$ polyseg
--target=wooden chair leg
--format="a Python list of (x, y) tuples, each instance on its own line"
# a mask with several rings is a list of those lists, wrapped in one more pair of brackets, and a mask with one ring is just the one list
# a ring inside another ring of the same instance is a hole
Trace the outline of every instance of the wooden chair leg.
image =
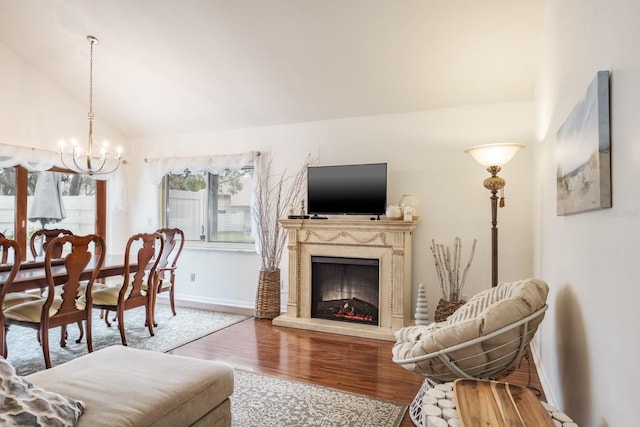
[(87, 348), (89, 353), (93, 352), (92, 339), (91, 312), (89, 312), (86, 321)]
[(104, 319), (107, 326), (107, 327), (111, 327), (111, 323), (109, 321), (109, 310), (104, 310), (105, 314), (104, 315)]
[(124, 314), (123, 310), (119, 310), (117, 314), (118, 318), (118, 324), (121, 337), (122, 344), (123, 346), (127, 346), (124, 327)]
[(174, 286), (173, 283), (169, 292), (169, 296), (171, 309), (174, 316), (176, 315), (175, 305), (174, 296)]
[(42, 344), (42, 348), (45, 361), (45, 365), (47, 369), (51, 368), (51, 363), (49, 351), (49, 335), (48, 330), (42, 330), (41, 328)]
[(152, 315), (153, 309), (150, 303), (148, 303), (145, 307), (147, 323), (150, 336), (154, 336), (153, 325), (154, 320)]
[(62, 325), (61, 327), (60, 338), (60, 347), (62, 348), (66, 347), (66, 343), (67, 333), (66, 325)]
[(8, 350), (6, 337), (9, 329), (8, 325), (2, 325), (0, 328), (0, 333), (2, 333), (1, 341), (3, 346), (2, 351), (0, 355), (6, 359), (8, 355)]
[[(84, 330), (83, 326), (82, 321), (78, 321), (77, 323), (79, 331), (79, 337), (75, 342), (80, 344), (84, 335)], [(87, 329), (87, 334), (88, 336), (89, 332)]]

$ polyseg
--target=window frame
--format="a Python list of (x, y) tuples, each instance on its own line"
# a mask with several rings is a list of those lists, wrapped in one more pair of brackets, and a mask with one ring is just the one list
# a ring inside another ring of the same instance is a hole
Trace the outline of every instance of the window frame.
[[(184, 248), (201, 249), (212, 249), (239, 251), (256, 252), (256, 245), (255, 241), (251, 242), (237, 242), (211, 241), (185, 240)], [(165, 227), (169, 227), (169, 191), (168, 178), (171, 173), (167, 173), (163, 177), (160, 188), (160, 193), (161, 215), (160, 222)], [(215, 203), (211, 204), (211, 193), (208, 191), (207, 200), (208, 207), (206, 215), (208, 221), (211, 214), (209, 207), (212, 205), (217, 207), (217, 196), (215, 199)], [(256, 178), (256, 168), (254, 164), (244, 166), (241, 170), (246, 168), (252, 170), (252, 187)], [(200, 170), (207, 173), (207, 187), (209, 187), (213, 176), (219, 176), (219, 174), (206, 170)], [(250, 205), (251, 210), (254, 208)]]

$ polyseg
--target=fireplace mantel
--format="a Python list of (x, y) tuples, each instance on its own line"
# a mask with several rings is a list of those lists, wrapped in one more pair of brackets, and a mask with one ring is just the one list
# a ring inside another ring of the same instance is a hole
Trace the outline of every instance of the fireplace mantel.
[[(316, 220), (283, 219), (279, 222), (288, 232), (289, 293), (286, 312), (272, 321), (275, 325), (379, 339), (394, 340), (394, 331), (408, 325), (411, 319), (411, 279), (412, 233), (419, 223), (412, 221), (335, 219)], [(311, 256), (345, 257), (379, 259), (379, 325), (370, 325), (316, 318), (311, 318)]]

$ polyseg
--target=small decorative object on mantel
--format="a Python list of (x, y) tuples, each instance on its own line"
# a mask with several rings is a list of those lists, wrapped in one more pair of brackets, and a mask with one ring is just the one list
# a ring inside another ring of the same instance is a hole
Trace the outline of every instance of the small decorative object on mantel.
[(272, 319), (280, 315), (281, 303), (280, 264), (287, 237), (286, 231), (282, 229), (278, 220), (287, 217), (295, 205), (299, 205), (303, 216), (305, 208), (303, 200), (307, 168), (312, 161), (308, 157), (301, 168), (293, 175), (287, 176), (285, 171), (278, 177), (272, 175), (270, 159), (264, 167), (264, 173), (257, 183), (254, 206), (251, 213), (257, 226), (257, 238), (259, 242), (261, 261), (261, 267), (256, 295), (256, 303), (255, 318), (261, 318)]
[(416, 195), (408, 195), (406, 194), (401, 197), (399, 203), (403, 213), (404, 219), (406, 221), (419, 220), (419, 201)]
[(386, 209), (385, 214), (386, 218), (390, 220), (398, 220), (402, 218), (402, 211), (399, 205), (388, 205)]
[(452, 259), (450, 248), (442, 244), (437, 244), (433, 238), (431, 248), (435, 262), (436, 272), (439, 280), (442, 293), (442, 298), (440, 299), (435, 312), (435, 321), (440, 322), (445, 320), (456, 310), (466, 302), (462, 298), (462, 293), (468, 272), (472, 262), (475, 250), (477, 239), (474, 239), (468, 262), (461, 275), (460, 270), (462, 246), (460, 237), (456, 237), (454, 242)]

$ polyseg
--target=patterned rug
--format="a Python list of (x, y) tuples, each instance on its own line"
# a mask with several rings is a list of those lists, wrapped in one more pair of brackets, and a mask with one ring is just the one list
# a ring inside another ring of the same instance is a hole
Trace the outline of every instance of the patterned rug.
[[(243, 315), (180, 307), (176, 308), (177, 315), (173, 316), (168, 305), (159, 303), (156, 307), (156, 321), (159, 325), (154, 328), (154, 337), (150, 336), (148, 330), (144, 325), (144, 307), (127, 310), (124, 315), (127, 344), (131, 347), (165, 352), (238, 322), (248, 317)], [(45, 369), (44, 358), (41, 348), (36, 339), (36, 331), (25, 327), (11, 326), (7, 334), (8, 360), (15, 368), (19, 375), (25, 375)], [(75, 341), (78, 336), (78, 327), (74, 324), (67, 327), (69, 337), (65, 348), (59, 347), (60, 328), (52, 329), (49, 336), (49, 343), (52, 365), (55, 366), (87, 353), (86, 336), (79, 345)], [(99, 310), (95, 310), (92, 321), (93, 339), (93, 351), (112, 345), (121, 343), (117, 322), (112, 322), (112, 327), (107, 327), (103, 319), (99, 319)], [(110, 318), (114, 318), (112, 312)]]
[(238, 427), (296, 427), (300, 426), (343, 427), (396, 427), (400, 425), (406, 410), (407, 406), (362, 395), (306, 383), (278, 378), (247, 371), (235, 369), (235, 389), (231, 397), (232, 415), (232, 425)]

